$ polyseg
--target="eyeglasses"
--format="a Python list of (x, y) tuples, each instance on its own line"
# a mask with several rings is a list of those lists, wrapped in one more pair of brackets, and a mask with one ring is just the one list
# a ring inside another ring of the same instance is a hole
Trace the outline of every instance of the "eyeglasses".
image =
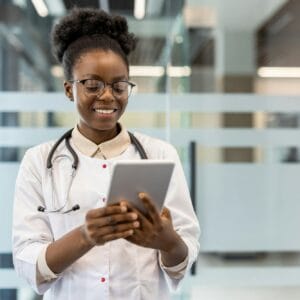
[(129, 98), (133, 88), (133, 87), (137, 86), (133, 83), (125, 80), (116, 81), (112, 83), (107, 83), (100, 80), (94, 79), (84, 79), (82, 80), (69, 80), (70, 83), (79, 83), (83, 85), (85, 95), (88, 96), (97, 96), (102, 95), (106, 87), (106, 86), (110, 86), (112, 91), (113, 96), (118, 99), (125, 99)]

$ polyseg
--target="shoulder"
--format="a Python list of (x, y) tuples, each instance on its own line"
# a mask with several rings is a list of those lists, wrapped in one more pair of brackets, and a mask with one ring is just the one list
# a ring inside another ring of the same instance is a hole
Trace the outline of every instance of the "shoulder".
[(24, 166), (31, 167), (35, 166), (37, 167), (41, 167), (42, 165), (46, 165), (46, 161), (48, 156), (51, 149), (55, 143), (55, 141), (49, 141), (32, 147), (28, 149), (27, 150), (22, 160), (22, 165)]
[(133, 132), (134, 136), (136, 137), (143, 147), (148, 155), (150, 159), (172, 159), (176, 157), (177, 156), (177, 152), (174, 146), (167, 142), (163, 140), (149, 136), (150, 135), (143, 134), (139, 132)]
[(46, 164), (48, 155), (55, 141), (50, 141), (45, 143), (37, 145), (28, 149), (25, 153), (20, 164), (18, 172), (17, 182), (25, 180), (27, 181), (32, 179), (35, 181), (41, 182), (41, 178), (42, 178), (46, 171)]
[(26, 155), (33, 156), (42, 156), (49, 153), (55, 142), (56, 141), (47, 141), (47, 142), (34, 146), (30, 148), (26, 151)]

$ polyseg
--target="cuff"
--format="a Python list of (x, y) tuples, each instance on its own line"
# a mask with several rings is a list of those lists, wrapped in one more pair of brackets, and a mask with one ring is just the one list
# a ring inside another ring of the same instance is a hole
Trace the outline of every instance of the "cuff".
[(46, 253), (48, 245), (41, 250), (41, 251), (38, 257), (37, 262), (37, 280), (39, 284), (44, 282), (48, 282), (58, 278), (57, 274), (53, 273), (49, 267), (48, 266), (46, 260)]
[(160, 265), (165, 272), (171, 277), (175, 279), (179, 279), (183, 277), (188, 264), (188, 254), (182, 262), (176, 265), (171, 267), (167, 267), (163, 265), (161, 258), (161, 254), (159, 251), (159, 259)]

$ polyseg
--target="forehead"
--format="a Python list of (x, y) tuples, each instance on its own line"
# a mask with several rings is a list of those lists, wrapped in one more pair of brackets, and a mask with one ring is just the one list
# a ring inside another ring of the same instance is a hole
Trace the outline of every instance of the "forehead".
[(121, 77), (128, 78), (128, 68), (122, 57), (114, 52), (110, 50), (100, 50), (96, 49), (83, 53), (77, 60), (74, 66), (73, 71), (74, 78), (78, 79), (88, 75), (92, 75), (108, 81), (112, 79)]

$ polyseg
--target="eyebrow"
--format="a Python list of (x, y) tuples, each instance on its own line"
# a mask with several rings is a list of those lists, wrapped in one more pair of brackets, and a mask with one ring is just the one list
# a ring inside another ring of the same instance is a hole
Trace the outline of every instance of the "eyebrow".
[[(84, 74), (83, 77), (87, 79), (97, 79), (103, 81), (103, 80), (104, 79), (99, 76), (95, 74)], [(112, 81), (114, 82), (117, 81), (123, 80), (127, 80), (129, 79), (125, 76), (117, 76), (115, 77), (114, 77)]]

